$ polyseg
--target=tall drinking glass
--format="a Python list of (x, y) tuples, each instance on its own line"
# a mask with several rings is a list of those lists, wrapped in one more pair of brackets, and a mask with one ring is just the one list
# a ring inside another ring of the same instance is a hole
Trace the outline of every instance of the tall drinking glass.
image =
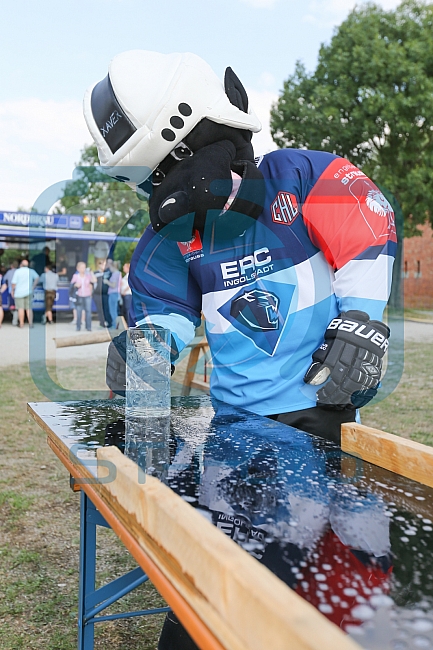
[(138, 327), (129, 329), (127, 333), (126, 374), (126, 407), (127, 415), (133, 417), (162, 417), (170, 415), (170, 388), (171, 366), (170, 352), (171, 344), (171, 334), (169, 330), (155, 326), (150, 328), (142, 329)]
[(125, 454), (137, 463), (143, 473), (139, 475), (139, 481), (145, 480), (145, 474), (151, 474), (163, 480), (167, 473), (169, 465), (170, 398), (171, 360), (170, 356), (171, 342), (171, 334), (169, 330), (155, 326), (151, 328), (130, 328), (127, 333), (126, 370), (125, 448)]

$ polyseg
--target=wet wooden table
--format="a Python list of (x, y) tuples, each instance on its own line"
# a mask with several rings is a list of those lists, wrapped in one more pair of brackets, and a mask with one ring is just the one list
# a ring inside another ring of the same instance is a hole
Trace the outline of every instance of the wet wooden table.
[[(406, 650), (433, 647), (433, 489), (346, 454), (332, 444), (286, 426), (204, 397), (173, 397), (171, 418), (148, 421), (126, 418), (122, 399), (108, 401), (29, 404), (29, 412), (47, 433), (50, 446), (79, 484), (96, 511), (115, 531), (169, 605), (173, 608), (200, 647), (208, 649), (318, 648), (331, 650), (362, 647), (372, 650)], [(140, 572), (131, 577), (140, 581)]]

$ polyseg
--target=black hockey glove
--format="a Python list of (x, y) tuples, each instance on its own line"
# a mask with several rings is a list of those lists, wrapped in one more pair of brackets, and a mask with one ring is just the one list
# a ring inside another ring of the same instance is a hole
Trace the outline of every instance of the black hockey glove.
[(324, 343), (313, 353), (313, 362), (304, 376), (304, 381), (314, 386), (328, 382), (317, 393), (317, 406), (338, 409), (355, 409), (364, 406), (376, 395), (382, 369), (382, 359), (388, 347), (389, 329), (383, 322), (369, 319), (368, 313), (354, 310), (342, 313), (329, 324), (324, 336)]
[[(106, 382), (111, 391), (121, 396), (125, 396), (126, 384), (126, 357), (127, 335), (127, 329), (112, 340), (108, 348), (106, 371)], [(172, 361), (176, 360), (179, 354), (173, 337), (171, 337), (171, 357)], [(175, 366), (171, 365), (171, 373), (174, 374)]]
[(125, 330), (113, 339), (109, 345), (108, 349), (106, 371), (106, 382), (108, 387), (115, 393), (119, 395), (125, 396), (126, 384), (126, 355), (127, 331)]

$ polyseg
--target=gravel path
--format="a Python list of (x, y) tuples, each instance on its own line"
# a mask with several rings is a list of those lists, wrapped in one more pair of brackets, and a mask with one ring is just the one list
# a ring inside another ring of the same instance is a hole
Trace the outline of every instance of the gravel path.
[(433, 343), (433, 323), (424, 323), (407, 320), (404, 322), (405, 328), (404, 335), (405, 341), (414, 342), (420, 342)]
[[(50, 326), (36, 323), (31, 331), (26, 323), (24, 328), (13, 327), (10, 322), (3, 323), (0, 332), (0, 367), (9, 366), (29, 362), (29, 349), (31, 344), (34, 353), (46, 358), (50, 362), (61, 363), (70, 360), (85, 360), (92, 361), (105, 358), (107, 353), (108, 343), (102, 343), (56, 349), (54, 338), (84, 334), (87, 331), (75, 332), (75, 324), (61, 321)], [(92, 323), (95, 331), (99, 329), (98, 323)], [(42, 354), (45, 340), (46, 354)]]
[[(86, 332), (77, 333), (72, 323), (60, 321), (51, 326), (47, 325), (35, 324), (33, 330), (29, 329), (27, 323), (23, 329), (12, 326), (10, 322), (3, 323), (0, 332), (0, 368), (12, 365), (25, 363), (29, 361), (29, 343), (33, 346), (34, 351), (43, 356), (43, 342), (45, 333), (46, 359), (50, 362), (54, 362), (62, 365), (64, 361), (74, 360), (91, 361), (106, 358), (108, 343), (103, 343), (56, 349), (54, 338), (82, 334)], [(405, 324), (404, 337), (407, 342), (420, 342), (433, 343), (433, 323), (423, 323), (406, 320)], [(93, 327), (95, 331), (99, 330), (97, 323), (93, 322)]]

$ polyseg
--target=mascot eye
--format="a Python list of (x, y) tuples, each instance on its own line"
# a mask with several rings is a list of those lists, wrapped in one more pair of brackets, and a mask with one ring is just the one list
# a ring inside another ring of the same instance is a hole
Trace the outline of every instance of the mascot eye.
[(193, 152), (185, 143), (181, 141), (170, 153), (170, 155), (179, 161), (193, 156)]
[(158, 168), (156, 168), (153, 172), (151, 181), (153, 186), (157, 186), (160, 185), (165, 177), (165, 174)]

